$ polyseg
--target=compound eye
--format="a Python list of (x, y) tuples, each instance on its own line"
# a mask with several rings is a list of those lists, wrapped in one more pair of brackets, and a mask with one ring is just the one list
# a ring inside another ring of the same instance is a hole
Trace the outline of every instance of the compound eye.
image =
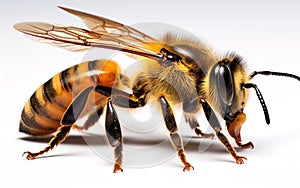
[(219, 94), (221, 99), (227, 106), (231, 105), (233, 99), (234, 91), (234, 86), (233, 79), (230, 68), (226, 65), (220, 65), (219, 68), (216, 69), (216, 80), (218, 91)]

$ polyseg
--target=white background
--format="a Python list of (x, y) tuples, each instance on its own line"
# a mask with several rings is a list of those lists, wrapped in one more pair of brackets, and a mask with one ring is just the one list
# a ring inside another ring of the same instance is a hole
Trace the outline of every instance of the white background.
[[(73, 53), (46, 45), (33, 42), (12, 28), (13, 24), (24, 21), (42, 21), (59, 24), (86, 27), (79, 19), (60, 10), (55, 6), (59, 5), (81, 10), (117, 20), (129, 25), (142, 22), (159, 22), (172, 24), (184, 28), (202, 39), (220, 53), (229, 51), (236, 51), (247, 59), (249, 72), (256, 70), (270, 70), (288, 72), (299, 75), (300, 31), (300, 7), (299, 2), (290, 0), (279, 3), (274, 1), (225, 1), (194, 1), (190, 0), (180, 1), (124, 1), (120, 2), (99, 0), (47, 1), (30, 0), (24, 1), (11, 0), (6, 2), (2, 2), (0, 7), (1, 27), (1, 71), (0, 75), (1, 89), (1, 159), (1, 184), (11, 187), (16, 185), (24, 187), (43, 186), (48, 187), (65, 185), (75, 187), (90, 185), (94, 187), (123, 186), (134, 186), (153, 187), (162, 184), (166, 186), (176, 185), (190, 187), (222, 186), (226, 187), (281, 186), (294, 187), (298, 185), (300, 165), (300, 148), (299, 97), (300, 91), (299, 82), (286, 78), (267, 77), (259, 76), (253, 80), (260, 88), (268, 106), (271, 118), (271, 125), (265, 125), (262, 110), (253, 91), (245, 111), (249, 117), (242, 130), (242, 136), (245, 141), (253, 141), (255, 145), (255, 150), (237, 150), (240, 154), (247, 157), (248, 161), (243, 165), (237, 165), (217, 140), (205, 152), (199, 152), (199, 144), (208, 145), (209, 141), (193, 138), (188, 144), (186, 148), (188, 159), (195, 167), (195, 171), (183, 173), (179, 160), (175, 157), (163, 163), (146, 168), (124, 167), (124, 172), (119, 174), (112, 174), (112, 164), (98, 156), (85, 142), (80, 135), (73, 132), (68, 140), (42, 158), (32, 161), (28, 161), (21, 156), (24, 150), (37, 151), (46, 146), (46, 141), (28, 141), (21, 139), (27, 136), (18, 132), (18, 127), (21, 111), (26, 101), (38, 86), (46, 81), (55, 74), (68, 67), (81, 62), (84, 54), (80, 53)], [(144, 138), (138, 139), (145, 148), (157, 138)], [(162, 128), (162, 134), (168, 139), (168, 132)], [(124, 135), (126, 142), (135, 139)], [(172, 151), (171, 146), (164, 149)]]

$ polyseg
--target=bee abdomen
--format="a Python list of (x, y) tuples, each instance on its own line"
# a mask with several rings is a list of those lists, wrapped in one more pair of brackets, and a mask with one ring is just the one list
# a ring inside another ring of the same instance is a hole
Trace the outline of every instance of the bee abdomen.
[[(22, 112), (21, 117), (19, 131), (22, 132), (33, 135), (47, 135), (55, 132), (60, 125), (60, 121), (69, 105), (71, 104), (73, 99), (82, 91), (88, 87), (98, 84), (112, 87), (119, 73), (119, 66), (114, 61), (106, 60), (97, 60), (82, 63), (71, 67), (57, 74), (37, 89), (27, 102)], [(97, 100), (100, 101), (106, 96), (98, 96)]]
[[(22, 132), (33, 135), (45, 135), (50, 134), (55, 132), (60, 125), (60, 121), (64, 113), (74, 97), (77, 95), (72, 89), (72, 85), (75, 80), (77, 72), (77, 68), (80, 65), (75, 65), (57, 74), (42, 85), (37, 89), (26, 103), (22, 112), (21, 117), (19, 131)], [(85, 64), (79, 64), (82, 66)]]
[(56, 131), (56, 130), (60, 125), (60, 119), (62, 116), (65, 110), (65, 108), (60, 107), (56, 104), (53, 104), (49, 102), (46, 96), (43, 91), (45, 85), (42, 85), (30, 98), (25, 105), (21, 115), (20, 126), (19, 131), (22, 132), (33, 135), (43, 135), (50, 134)]

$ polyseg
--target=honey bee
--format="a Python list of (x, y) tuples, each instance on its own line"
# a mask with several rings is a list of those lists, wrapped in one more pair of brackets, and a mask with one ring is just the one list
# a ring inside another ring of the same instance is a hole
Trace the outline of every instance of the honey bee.
[[(65, 140), (71, 129), (87, 129), (98, 121), (101, 115), (105, 114), (105, 127), (107, 139), (114, 150), (114, 172), (122, 171), (123, 145), (121, 126), (114, 106), (133, 109), (143, 107), (150, 99), (156, 99), (161, 109), (166, 127), (170, 133), (170, 140), (177, 153), (180, 160), (184, 166), (183, 171), (195, 169), (187, 160), (182, 140), (178, 130), (173, 111), (174, 105), (181, 104), (184, 117), (186, 121), (199, 137), (212, 138), (214, 134), (203, 133), (200, 129), (197, 120), (197, 115), (201, 108), (210, 125), (214, 130), (217, 137), (239, 165), (245, 162), (246, 158), (238, 155), (236, 151), (222, 132), (222, 127), (217, 117), (217, 113), (223, 118), (229, 133), (234, 139), (239, 148), (254, 148), (253, 142), (242, 143), (240, 132), (242, 126), (246, 119), (244, 111), (249, 93), (250, 88), (254, 89), (264, 112), (266, 123), (271, 123), (267, 107), (260, 91), (256, 85), (249, 81), (257, 75), (269, 75), (289, 77), (300, 81), (300, 77), (289, 73), (266, 71), (256, 71), (248, 75), (245, 69), (245, 62), (242, 57), (235, 53), (228, 53), (222, 56), (218, 56), (198, 40), (183, 36), (167, 33), (159, 40), (145, 34), (133, 28), (105, 18), (67, 8), (59, 7), (62, 9), (81, 18), (90, 30), (67, 26), (56, 26), (48, 23), (34, 22), (17, 23), (14, 28), (41, 41), (73, 51), (79, 51), (86, 50), (92, 47), (116, 50), (141, 59), (144, 69), (133, 78), (129, 78), (123, 75), (117, 61), (106, 59), (88, 61), (71, 67), (57, 74), (37, 89), (27, 102), (21, 115), (19, 131), (32, 135), (45, 135), (54, 134), (47, 147), (38, 152), (34, 153), (28, 151), (24, 152), (27, 159), (32, 160), (50, 150)], [(77, 125), (77, 119), (87, 115), (86, 123), (81, 127)], [(122, 84), (129, 88), (131, 92), (124, 91), (118, 87)]]

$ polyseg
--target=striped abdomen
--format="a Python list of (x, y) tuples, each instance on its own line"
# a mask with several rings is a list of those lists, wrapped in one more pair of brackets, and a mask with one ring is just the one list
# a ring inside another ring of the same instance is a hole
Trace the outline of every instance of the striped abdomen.
[[(87, 87), (96, 85), (113, 86), (120, 71), (119, 67), (115, 62), (108, 60), (98, 60), (96, 61), (91, 61), (82, 63), (71, 67), (57, 74), (37, 89), (26, 103), (21, 115), (20, 125), (19, 130), (28, 134), (35, 135), (46, 135), (55, 132), (60, 125), (60, 122), (67, 108), (72, 102), (73, 99), (82, 91)], [(91, 105), (100, 105), (104, 106), (106, 98), (100, 94), (92, 92), (89, 96), (96, 97), (91, 101), (87, 102), (86, 106)], [(87, 115), (92, 112), (86, 112)]]

